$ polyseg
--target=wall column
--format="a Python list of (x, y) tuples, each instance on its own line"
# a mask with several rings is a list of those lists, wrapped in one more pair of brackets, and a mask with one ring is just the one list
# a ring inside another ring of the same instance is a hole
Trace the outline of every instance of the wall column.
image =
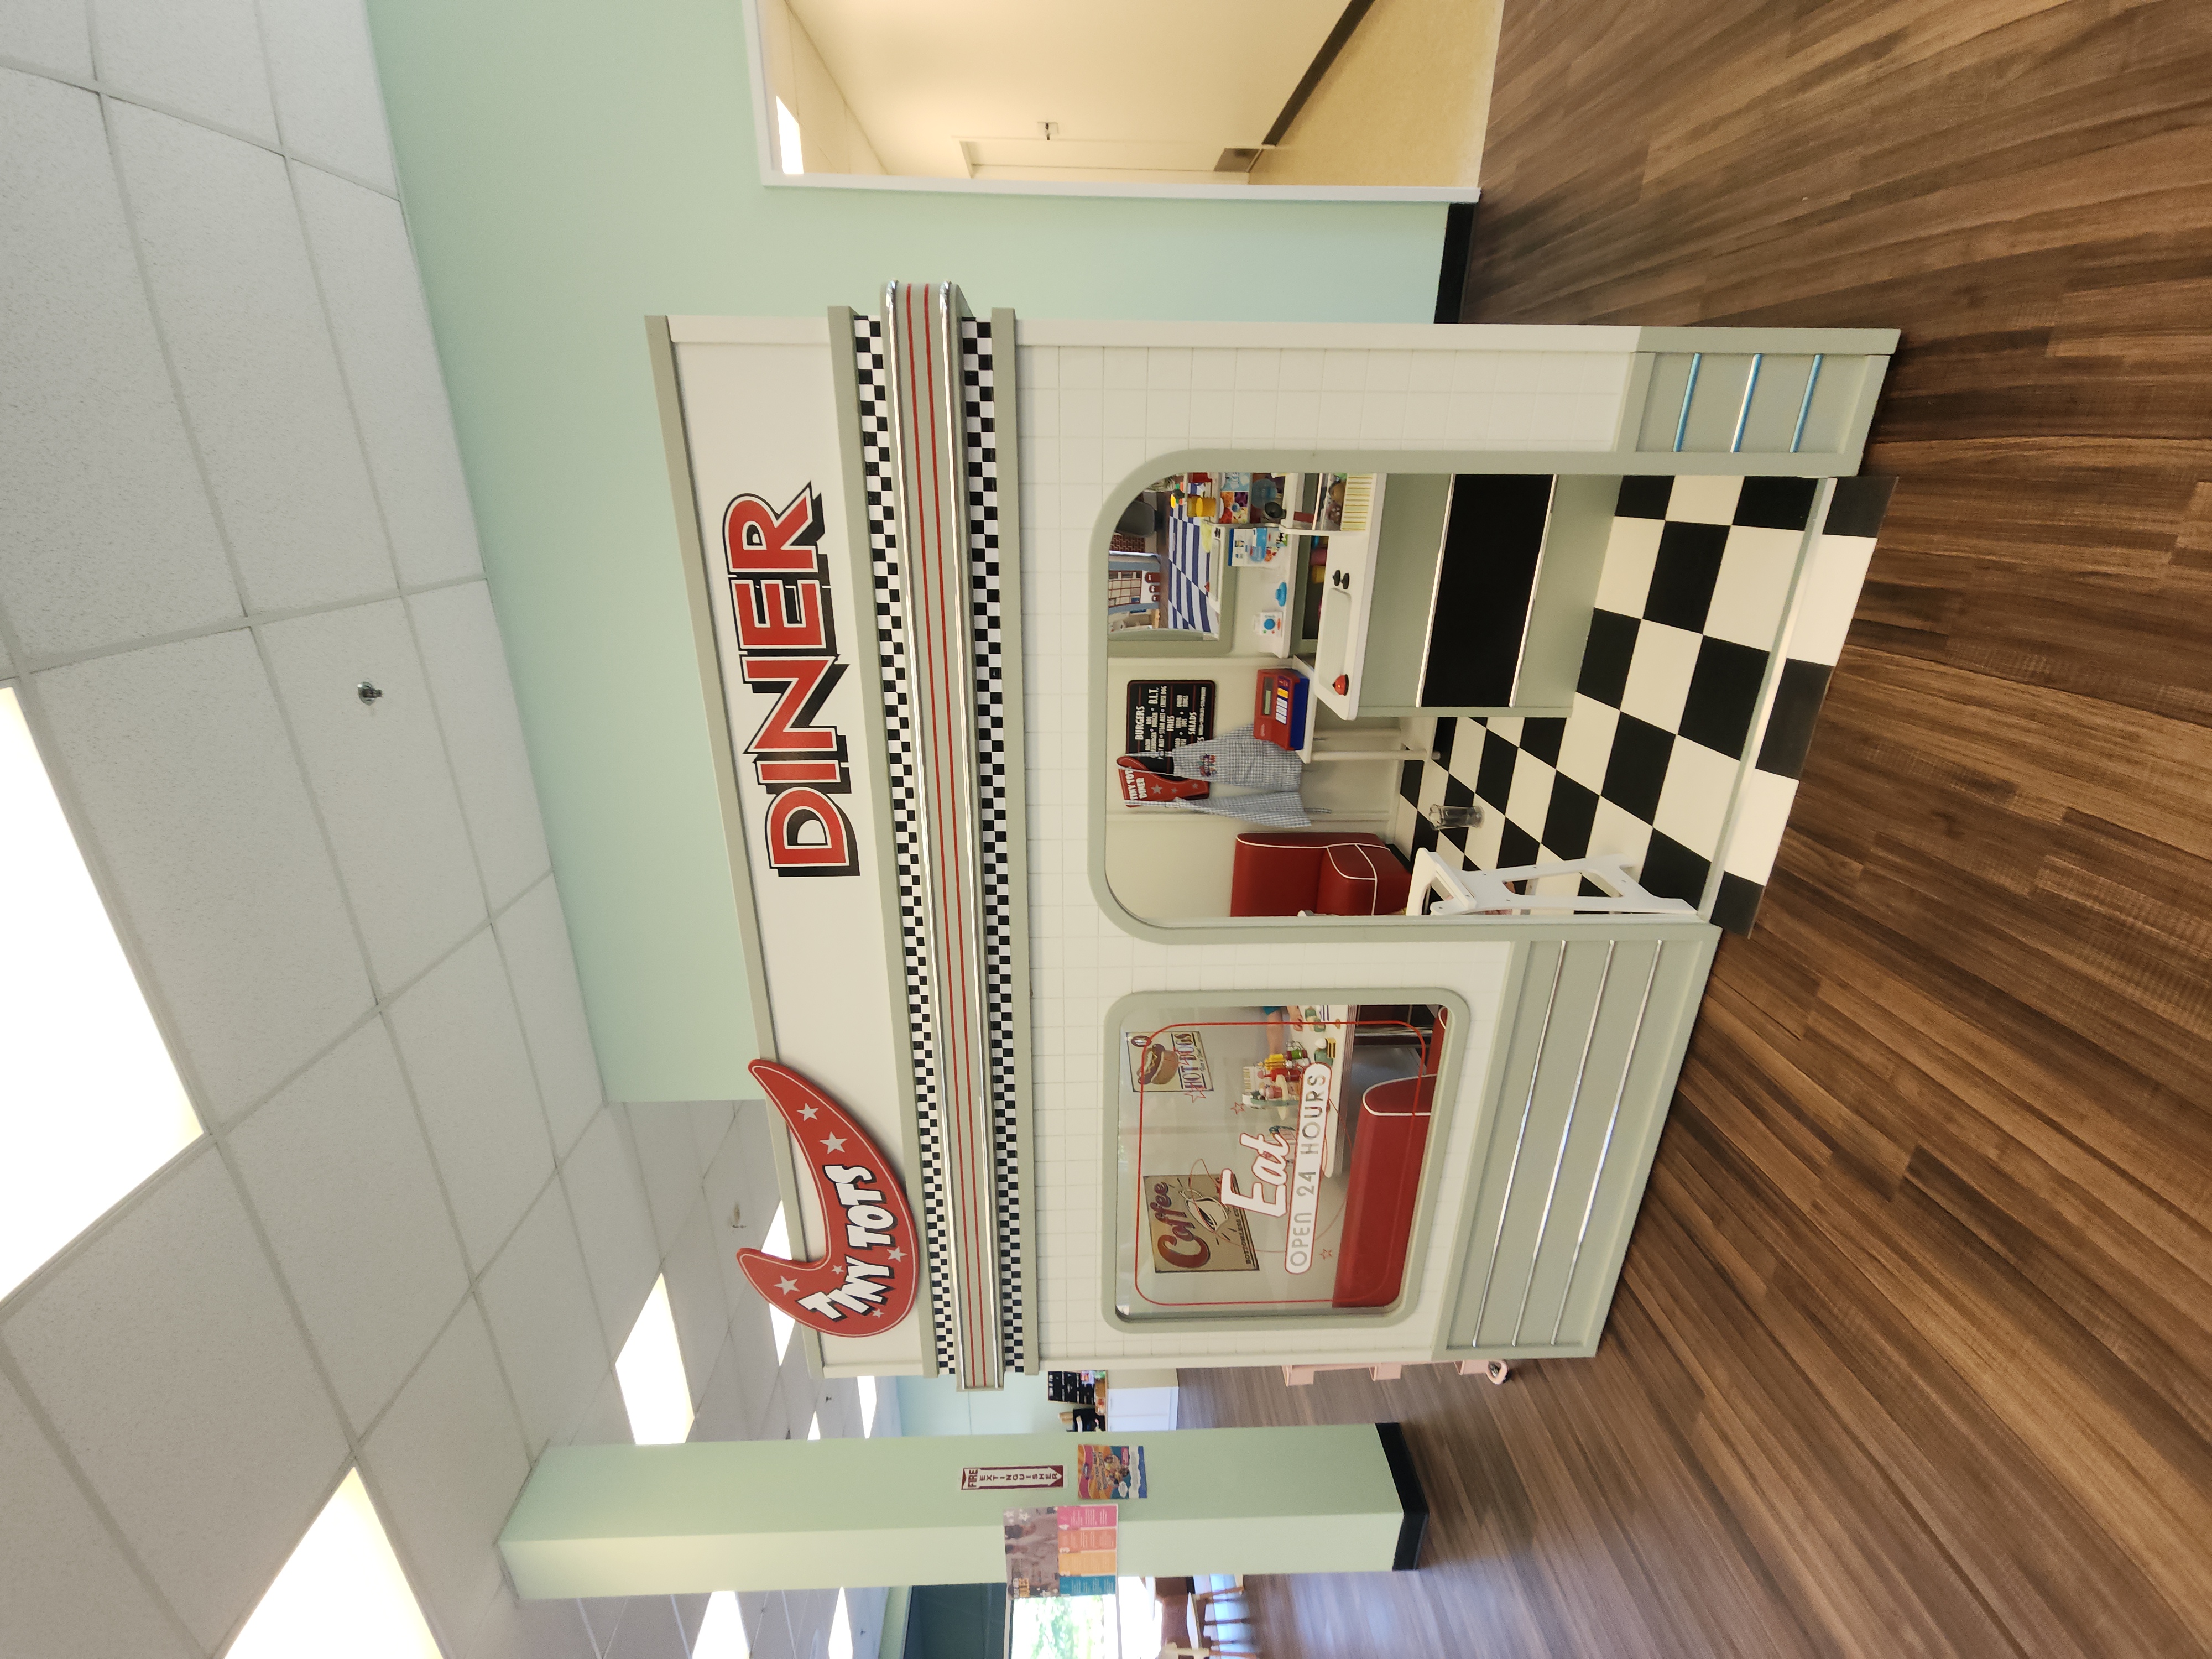
[[(1122, 1437), (1053, 1435), (555, 1447), (541, 1458), (500, 1540), (518, 1593), (535, 1598), (997, 1582), (1004, 1577), (1002, 1516), (1006, 1508), (1075, 1503), (1075, 1448), (1085, 1442), (1143, 1446), (1151, 1497), (1119, 1504), (1119, 1573), (1132, 1576), (1363, 1571), (1413, 1566), (1427, 1510), (1397, 1425), (1152, 1431)], [(963, 1491), (963, 1468), (1062, 1465), (1067, 1483), (1057, 1490)]]

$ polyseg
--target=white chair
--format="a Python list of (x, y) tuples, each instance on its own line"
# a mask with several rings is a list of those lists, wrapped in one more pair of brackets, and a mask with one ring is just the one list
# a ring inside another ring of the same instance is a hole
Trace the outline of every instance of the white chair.
[[(1695, 907), (1682, 899), (1654, 896), (1636, 881), (1626, 857), (1618, 854), (1484, 871), (1451, 869), (1425, 848), (1415, 854), (1406, 910), (1407, 915), (1450, 916), (1565, 911), (1578, 914), (1632, 914), (1695, 915)], [(1573, 877), (1606, 889), (1604, 896), (1583, 896), (1579, 892), (1548, 894), (1516, 890), (1510, 884), (1522, 883), (1532, 888), (1537, 881), (1553, 877)], [(1425, 908), (1431, 894), (1436, 897), (1433, 906)]]

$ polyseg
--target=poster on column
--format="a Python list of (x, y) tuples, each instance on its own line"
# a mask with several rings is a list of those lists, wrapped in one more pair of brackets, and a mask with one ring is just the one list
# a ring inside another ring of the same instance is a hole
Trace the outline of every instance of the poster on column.
[(1112, 1504), (1011, 1509), (1003, 1512), (1007, 1594), (1018, 1599), (1047, 1596), (1109, 1596), (1115, 1595), (1118, 1553), (1118, 1510)]
[[(879, 696), (866, 550), (847, 514), (827, 319), (672, 319), (670, 322), (732, 764), (773, 1030), (760, 1033), (763, 1047), (849, 1111), (913, 1191), (914, 1171), (903, 1168), (903, 1008), (894, 1019), (892, 968), (884, 942), (888, 885), (874, 818), (882, 763), (868, 736), (866, 698)], [(824, 1335), (824, 1359), (832, 1369), (890, 1365), (921, 1357), (924, 1321), (908, 1318), (862, 1336)], [(801, 1213), (790, 1228), (793, 1258), (818, 1262), (835, 1255), (815, 1183), (801, 1174)], [(702, 894), (702, 903), (728, 902), (722, 894)]]

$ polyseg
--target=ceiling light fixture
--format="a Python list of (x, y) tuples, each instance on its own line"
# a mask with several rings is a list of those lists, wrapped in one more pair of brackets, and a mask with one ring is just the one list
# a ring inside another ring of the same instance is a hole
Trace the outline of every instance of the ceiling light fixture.
[(682, 1443), (688, 1437), (693, 1420), (691, 1395), (664, 1277), (656, 1281), (616, 1363), (617, 1379), (635, 1444)]
[(6, 1085), (0, 1087), (0, 1129), (9, 1152), (0, 1162), (0, 1296), (10, 1290), (202, 1133), (199, 1124), (64, 814), (13, 687), (0, 687), (0, 917), (4, 917), (5, 948), (0, 948), (0, 1055), (5, 1055)]
[(291, 1659), (310, 1653), (320, 1659), (441, 1659), (441, 1654), (356, 1469), (350, 1471), (293, 1552), (228, 1650), (228, 1659)]

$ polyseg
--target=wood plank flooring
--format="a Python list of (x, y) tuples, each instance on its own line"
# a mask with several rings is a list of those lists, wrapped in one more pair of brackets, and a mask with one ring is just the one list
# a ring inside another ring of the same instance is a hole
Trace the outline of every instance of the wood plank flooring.
[(1468, 319), (1874, 325), (1905, 330), (1866, 467), (1901, 479), (1755, 935), (1724, 944), (1600, 1357), (1527, 1369), (1501, 1389), (1437, 1369), (1382, 1386), (1340, 1373), (1285, 1391), (1277, 1373), (1185, 1372), (1187, 1422), (1405, 1421), (1437, 1507), (1430, 1566), (1419, 1574), (1254, 1582), (1264, 1655), (2185, 1655), (2212, 1652), (2212, 4), (2108, 0), (1510, 0), (1504, 20)]

